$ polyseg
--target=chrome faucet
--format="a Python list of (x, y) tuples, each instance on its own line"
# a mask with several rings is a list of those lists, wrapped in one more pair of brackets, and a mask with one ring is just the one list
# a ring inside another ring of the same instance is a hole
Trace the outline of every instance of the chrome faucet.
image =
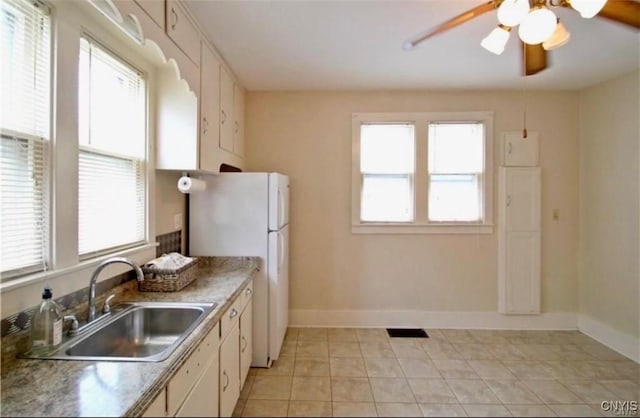
[(131, 266), (136, 273), (138, 282), (144, 281), (144, 275), (138, 264), (131, 260), (123, 257), (112, 257), (102, 262), (93, 273), (90, 280), (89, 290), (88, 313), (87, 324), (95, 320), (96, 312), (95, 304), (96, 290), (96, 284), (99, 274), (107, 265), (115, 263), (123, 263)]

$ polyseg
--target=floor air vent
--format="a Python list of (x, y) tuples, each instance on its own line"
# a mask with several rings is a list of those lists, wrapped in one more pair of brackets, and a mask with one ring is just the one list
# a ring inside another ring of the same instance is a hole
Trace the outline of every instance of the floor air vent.
[(386, 328), (387, 332), (390, 337), (395, 338), (428, 338), (428, 336), (424, 329), (412, 328), (405, 329), (391, 328)]

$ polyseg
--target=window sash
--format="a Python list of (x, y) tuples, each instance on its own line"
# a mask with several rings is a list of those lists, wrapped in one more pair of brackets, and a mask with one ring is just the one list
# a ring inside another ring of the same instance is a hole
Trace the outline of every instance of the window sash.
[(477, 223), (482, 221), (483, 208), (482, 207), (482, 174), (433, 174), (429, 175), (428, 210), (428, 222), (458, 222)]
[(1, 240), (0, 266), (2, 281), (34, 272), (46, 270), (49, 253), (49, 180), (51, 81), (51, 27), (48, 7), (39, 2), (20, 0), (0, 0), (0, 55), (1, 69), (0, 106), (2, 113), (0, 120), (0, 208)]
[(379, 174), (363, 173), (362, 178), (362, 183), (360, 213), (360, 220), (363, 222), (412, 222), (414, 217), (413, 198), (413, 178), (412, 174)]
[(139, 245), (146, 241), (146, 97), (145, 82), (140, 72), (87, 36), (81, 39), (80, 57), (79, 124), (78, 250), (81, 260)]

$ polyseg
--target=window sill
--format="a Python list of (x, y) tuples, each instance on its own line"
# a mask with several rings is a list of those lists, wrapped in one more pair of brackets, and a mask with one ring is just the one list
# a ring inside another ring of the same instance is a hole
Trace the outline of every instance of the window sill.
[(494, 229), (494, 224), (432, 224), (410, 223), (405, 224), (387, 223), (368, 223), (366, 224), (352, 224), (351, 230), (352, 234), (492, 234)]
[(100, 262), (112, 257), (119, 257), (134, 256), (145, 251), (155, 248), (158, 244), (154, 242), (144, 244), (139, 246), (115, 252), (98, 257), (82, 261), (75, 265), (59, 269), (35, 273), (13, 279), (8, 279), (7, 283), (0, 283), (0, 293), (8, 292), (19, 288), (35, 284), (56, 278), (62, 276), (71, 274), (81, 270), (96, 268)]

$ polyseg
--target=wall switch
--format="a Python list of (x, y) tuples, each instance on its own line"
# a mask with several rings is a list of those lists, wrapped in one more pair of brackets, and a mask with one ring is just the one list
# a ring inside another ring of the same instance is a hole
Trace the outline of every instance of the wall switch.
[(182, 229), (183, 223), (183, 217), (182, 213), (178, 213), (174, 215), (174, 227), (177, 231), (178, 230)]
[(559, 220), (559, 209), (553, 209), (552, 213), (553, 219), (554, 220), (556, 221)]

